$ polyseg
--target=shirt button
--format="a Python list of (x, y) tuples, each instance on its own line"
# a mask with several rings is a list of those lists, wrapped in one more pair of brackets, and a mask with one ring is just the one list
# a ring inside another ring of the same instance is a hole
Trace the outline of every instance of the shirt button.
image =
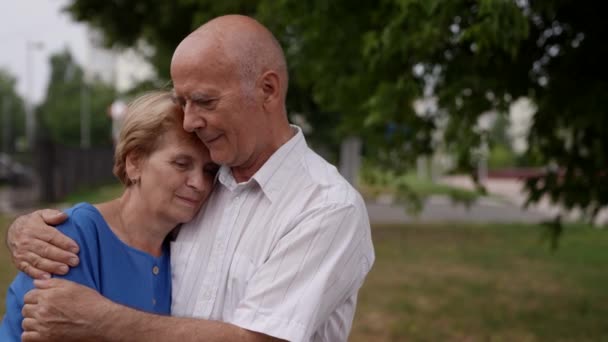
[(156, 305), (156, 299), (152, 299), (152, 304), (155, 305)]
[(152, 271), (154, 275), (158, 275), (159, 271), (159, 267), (158, 266), (154, 266), (152, 270)]

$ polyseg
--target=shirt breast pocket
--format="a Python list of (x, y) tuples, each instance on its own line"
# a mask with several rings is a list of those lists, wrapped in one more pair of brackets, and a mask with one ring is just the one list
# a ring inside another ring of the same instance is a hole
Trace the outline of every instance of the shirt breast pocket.
[(251, 279), (254, 275), (257, 268), (249, 257), (241, 254), (235, 253), (232, 259), (228, 273), (226, 292), (227, 296), (224, 308), (224, 317), (229, 318), (225, 315), (231, 315), (237, 307), (240, 301), (245, 297), (248, 284)]

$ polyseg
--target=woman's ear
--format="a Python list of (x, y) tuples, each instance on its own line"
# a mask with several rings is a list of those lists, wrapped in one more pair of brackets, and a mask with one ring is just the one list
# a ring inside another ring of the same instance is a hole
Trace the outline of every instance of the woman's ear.
[(137, 183), (141, 176), (141, 170), (142, 158), (134, 153), (129, 153), (126, 158), (126, 174), (128, 179), (133, 183)]

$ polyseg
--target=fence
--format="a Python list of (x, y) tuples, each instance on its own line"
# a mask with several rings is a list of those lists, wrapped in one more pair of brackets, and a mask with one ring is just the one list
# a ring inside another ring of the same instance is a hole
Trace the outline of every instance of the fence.
[(40, 201), (53, 202), (61, 199), (73, 192), (83, 188), (102, 184), (111, 181), (114, 177), (112, 173), (113, 159), (113, 147), (97, 147), (85, 149), (58, 145), (46, 142), (38, 145), (36, 167), (39, 178)]

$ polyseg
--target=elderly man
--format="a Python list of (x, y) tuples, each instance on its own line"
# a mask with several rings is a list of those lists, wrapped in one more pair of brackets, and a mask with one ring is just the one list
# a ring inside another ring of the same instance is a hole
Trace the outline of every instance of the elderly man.
[[(195, 132), (209, 149), (213, 161), (223, 165), (219, 172), (217, 185), (207, 204), (193, 221), (183, 226), (171, 246), (172, 270), (172, 317), (164, 317), (141, 312), (113, 303), (87, 288), (59, 279), (36, 280), (37, 288), (25, 296), (23, 341), (55, 340), (152, 341), (258, 341), (275, 340), (302, 341), (346, 341), (354, 316), (357, 293), (374, 260), (368, 216), (362, 198), (337, 172), (335, 168), (309, 149), (300, 129), (288, 123), (285, 104), (288, 81), (287, 67), (281, 47), (269, 31), (250, 17), (232, 15), (217, 18), (207, 23), (185, 38), (176, 49), (171, 62), (171, 72), (176, 100), (185, 112), (184, 129)], [(16, 220), (9, 231), (8, 242), (19, 268), (35, 277), (47, 278), (44, 272), (61, 273), (76, 255), (63, 250), (77, 247), (48, 225), (65, 218), (49, 218), (48, 212), (38, 212)]]

